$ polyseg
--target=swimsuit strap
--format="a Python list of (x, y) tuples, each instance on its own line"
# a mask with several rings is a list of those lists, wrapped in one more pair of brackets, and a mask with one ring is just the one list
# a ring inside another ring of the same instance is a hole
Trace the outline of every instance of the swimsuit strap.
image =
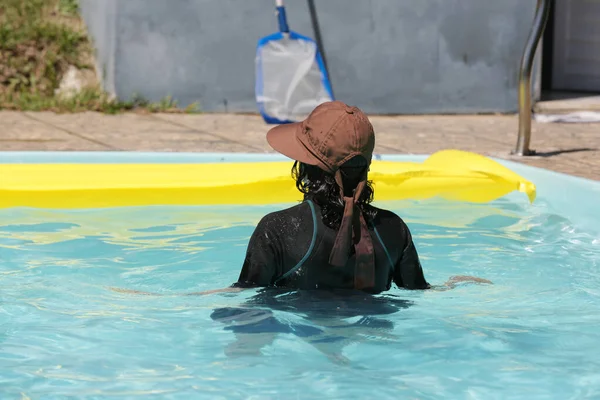
[(274, 284), (288, 277), (294, 273), (302, 267), (302, 266), (311, 255), (315, 245), (317, 236), (317, 217), (315, 207), (311, 200), (306, 200), (311, 210), (313, 222), (313, 233), (310, 245), (304, 257), (300, 260), (298, 264), (284, 274), (276, 280), (275, 280)]
[(380, 243), (381, 244), (386, 255), (392, 272), (394, 272), (395, 267), (391, 256), (379, 233), (377, 229), (373, 224), (372, 226), (377, 237)]

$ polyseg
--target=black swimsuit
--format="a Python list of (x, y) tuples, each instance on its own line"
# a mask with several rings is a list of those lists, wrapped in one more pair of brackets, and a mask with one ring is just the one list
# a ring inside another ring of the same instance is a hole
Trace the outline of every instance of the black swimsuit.
[[(295, 289), (353, 289), (355, 260), (352, 256), (345, 267), (339, 268), (333, 266), (328, 263), (330, 252), (336, 237), (337, 232), (322, 222), (320, 206), (312, 201), (308, 200), (296, 206), (266, 215), (259, 223), (250, 239), (244, 263), (236, 287), (283, 287)], [(392, 281), (399, 287), (410, 289), (426, 289), (430, 287), (425, 278), (409, 229), (401, 218), (387, 210), (376, 209), (376, 215), (369, 225), (375, 252), (375, 286), (373, 292), (378, 293), (390, 289)]]

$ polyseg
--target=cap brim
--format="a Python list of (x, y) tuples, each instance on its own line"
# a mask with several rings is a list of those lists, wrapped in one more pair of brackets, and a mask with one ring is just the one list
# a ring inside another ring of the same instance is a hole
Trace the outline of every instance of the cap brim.
[(302, 122), (297, 122), (293, 123), (279, 125), (269, 130), (267, 134), (267, 141), (272, 148), (278, 152), (292, 159), (306, 164), (313, 165), (319, 164), (319, 160), (309, 152), (297, 138), (297, 133), (302, 127)]

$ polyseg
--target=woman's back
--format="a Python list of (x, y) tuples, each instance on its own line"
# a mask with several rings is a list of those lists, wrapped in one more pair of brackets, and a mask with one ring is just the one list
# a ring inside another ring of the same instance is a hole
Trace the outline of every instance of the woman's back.
[[(354, 289), (356, 274), (355, 268), (356, 264), (355, 255), (351, 254), (344, 266), (334, 266), (329, 263), (330, 254), (335, 242), (338, 231), (324, 222), (321, 205), (312, 200), (308, 200), (296, 206), (266, 215), (260, 222), (250, 240), (241, 273), (235, 286), (240, 287), (265, 286), (275, 286), (299, 289)], [(367, 291), (377, 293), (389, 289), (393, 280), (399, 287), (414, 289), (424, 289), (430, 287), (426, 281), (408, 228), (401, 218), (392, 212), (371, 207), (374, 217), (368, 221), (368, 231), (372, 240), (375, 263), (374, 274), (374, 286)]]

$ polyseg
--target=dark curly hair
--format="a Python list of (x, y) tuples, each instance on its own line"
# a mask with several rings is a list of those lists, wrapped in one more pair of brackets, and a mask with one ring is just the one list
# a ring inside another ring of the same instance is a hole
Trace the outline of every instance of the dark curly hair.
[[(340, 189), (333, 175), (316, 166), (309, 165), (296, 161), (292, 168), (292, 176), (295, 180), (297, 189), (304, 194), (304, 200), (310, 199), (316, 202), (321, 208), (323, 222), (332, 229), (339, 229), (344, 210), (344, 203), (340, 195)], [(345, 196), (351, 196), (368, 166), (367, 160), (360, 156), (356, 156), (341, 167)], [(375, 218), (376, 210), (369, 204), (373, 201), (374, 191), (371, 181), (368, 181), (358, 201), (358, 205), (367, 219)]]

